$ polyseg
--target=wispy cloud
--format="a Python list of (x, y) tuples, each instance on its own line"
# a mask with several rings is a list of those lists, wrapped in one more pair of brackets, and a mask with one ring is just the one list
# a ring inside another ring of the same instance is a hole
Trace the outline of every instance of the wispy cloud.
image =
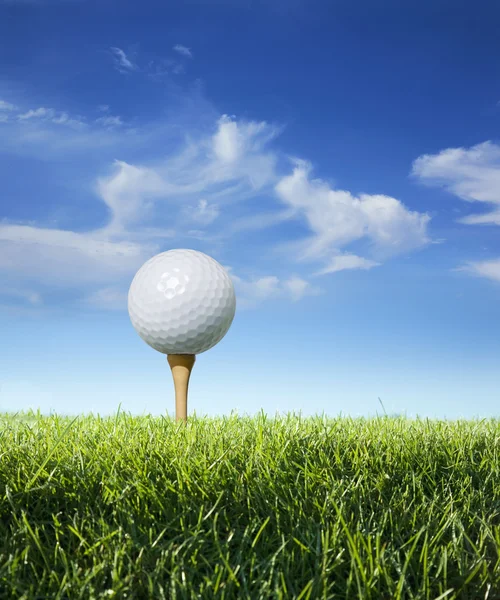
[[(185, 72), (185, 66), (186, 62), (176, 57), (162, 57), (154, 56), (148, 60), (147, 55), (143, 56), (143, 60), (139, 61), (137, 51), (127, 53), (119, 47), (111, 47), (109, 50), (113, 59), (114, 66), (120, 73), (125, 74), (135, 73), (154, 81), (161, 82), (168, 80), (171, 76), (180, 74)], [(179, 56), (193, 58), (189, 49), (183, 46), (177, 46), (173, 48)], [(102, 105), (104, 108), (103, 113), (109, 111), (109, 106)]]
[(16, 118), (20, 121), (39, 120), (49, 121), (57, 125), (64, 125), (80, 129), (87, 127), (87, 124), (79, 118), (72, 118), (65, 112), (58, 112), (51, 108), (40, 107), (36, 109), (31, 109), (24, 113), (18, 114)]
[(460, 218), (459, 222), (467, 224), (500, 224), (500, 145), (487, 141), (469, 148), (448, 148), (436, 154), (430, 154), (424, 155), (415, 160), (412, 167), (412, 175), (427, 185), (441, 187), (450, 193), (464, 200), (471, 202), (481, 202), (493, 207), (492, 212), (481, 214), (475, 214)]
[(190, 48), (180, 44), (176, 44), (173, 48), (174, 51), (183, 56), (189, 58), (193, 58), (193, 55), (190, 49)]
[(30, 109), (25, 113), (18, 115), (18, 120), (26, 120), (36, 118), (41, 118), (45, 117), (49, 118), (53, 118), (56, 112), (52, 109), (49, 109), (42, 107), (35, 109)]
[(186, 209), (186, 216), (191, 220), (203, 225), (210, 225), (219, 215), (220, 210), (217, 204), (209, 204), (206, 199), (200, 199), (197, 206), (188, 206)]
[(483, 261), (468, 261), (462, 266), (452, 269), (454, 271), (461, 271), (473, 275), (486, 278), (493, 281), (500, 282), (500, 258)]
[(308, 295), (317, 295), (322, 292), (321, 288), (311, 285), (308, 281), (296, 276), (290, 277), (289, 279), (281, 280), (276, 276), (267, 276), (250, 279), (245, 279), (236, 275), (231, 267), (226, 266), (234, 283), (238, 299), (238, 306), (242, 308), (255, 308), (265, 301), (276, 299), (288, 299), (296, 302), (297, 301)]
[(244, 200), (267, 188), (276, 181), (275, 165), (276, 157), (270, 153), (263, 152), (263, 147), (276, 133), (275, 128), (267, 123), (235, 122), (224, 116), (219, 119), (214, 134), (188, 143), (180, 153), (158, 161), (149, 167), (129, 164), (124, 161), (116, 161), (114, 172), (107, 177), (101, 178), (98, 183), (98, 193), (110, 209), (113, 216), (107, 231), (120, 230), (139, 219), (143, 222), (150, 218), (156, 201), (168, 202), (170, 211), (180, 212), (182, 199), (189, 201), (196, 198), (198, 205), (191, 215), (196, 220), (211, 223), (224, 207)]
[(323, 291), (320, 287), (312, 285), (311, 283), (297, 276), (293, 276), (283, 282), (283, 286), (284, 290), (288, 293), (293, 301), (298, 301), (305, 296), (310, 295), (318, 295)]
[(147, 77), (154, 81), (160, 82), (172, 75), (177, 75), (185, 71), (185, 67), (177, 60), (166, 58), (150, 60), (145, 70)]
[(102, 125), (106, 127), (117, 127), (123, 125), (123, 122), (120, 116), (113, 116), (108, 116), (97, 118), (95, 122)]
[(340, 254), (342, 255), (334, 256), (324, 268), (316, 272), (315, 275), (321, 275), (338, 272), (343, 270), (360, 269), (367, 270), (381, 265), (381, 263), (351, 254)]
[[(95, 173), (88, 197), (100, 201), (109, 213), (108, 221), (93, 230), (83, 232), (28, 225), (0, 223), (0, 269), (24, 281), (38, 281), (65, 289), (79, 290), (84, 305), (104, 308), (123, 307), (123, 297), (134, 271), (156, 252), (196, 239), (207, 245), (224, 243), (228, 254), (242, 232), (285, 224), (296, 219), (310, 228), (310, 236), (290, 242), (292, 253), (287, 256), (289, 267), (295, 271), (298, 261), (310, 260), (314, 268), (306, 267), (306, 273), (274, 274), (256, 269), (250, 280), (234, 273), (234, 279), (244, 306), (250, 308), (272, 299), (295, 301), (322, 291), (308, 281), (310, 271), (325, 274), (349, 268), (367, 269), (379, 264), (380, 258), (341, 254), (340, 248), (364, 237), (374, 242), (373, 255), (379, 246), (388, 256), (420, 247), (428, 242), (426, 228), (429, 217), (409, 210), (398, 200), (384, 196), (354, 196), (311, 177), (312, 165), (296, 159), (291, 171), (280, 164), (278, 151), (270, 147), (283, 128), (263, 121), (249, 121), (223, 115), (208, 124), (213, 109), (202, 104), (193, 104), (184, 126), (178, 114), (170, 121), (155, 120), (134, 132), (125, 125), (105, 128), (115, 118), (106, 111), (97, 119), (89, 120), (85, 131), (66, 130), (55, 125), (53, 121), (67, 114), (43, 107), (23, 111), (10, 126), (9, 135), (22, 152), (35, 140), (46, 150), (58, 148), (64, 159), (70, 147), (80, 148), (80, 157), (102, 155), (105, 143), (117, 156), (126, 155), (127, 146), (133, 150), (131, 156), (139, 156), (138, 148), (154, 148), (142, 165), (133, 159), (118, 159), (106, 163), (107, 172)], [(193, 116), (200, 117), (200, 111), (207, 112), (196, 128)], [(165, 145), (175, 132), (176, 143)], [(270, 236), (270, 249), (279, 246)]]
[(6, 101), (0, 99), (0, 111), (12, 111), (17, 109), (17, 107), (13, 104)]
[(279, 198), (305, 218), (312, 232), (310, 237), (287, 245), (295, 250), (302, 261), (326, 261), (326, 265), (322, 272), (327, 273), (346, 268), (364, 268), (375, 265), (357, 257), (356, 260), (336, 257), (340, 249), (366, 237), (371, 243), (371, 252), (374, 258), (383, 259), (423, 247), (430, 242), (426, 230), (431, 216), (409, 210), (398, 200), (389, 196), (362, 194), (358, 197), (354, 196), (348, 191), (333, 188), (327, 183), (319, 179), (310, 179), (312, 166), (304, 160), (295, 160), (295, 166), (292, 173), (283, 177), (276, 186), (276, 192)]
[[(500, 225), (500, 145), (487, 141), (468, 148), (449, 148), (434, 154), (423, 155), (416, 159), (412, 166), (412, 175), (425, 185), (440, 187), (449, 193), (465, 201), (483, 203), (491, 208), (489, 212), (477, 214), (471, 214), (456, 220), (460, 223), (470, 225)], [(500, 259), (476, 262), (470, 261), (453, 270), (461, 271), (496, 281), (500, 279)]]
[(115, 68), (122, 73), (126, 73), (137, 70), (136, 64), (131, 60), (123, 50), (117, 47), (111, 47), (110, 50), (112, 54), (114, 60)]
[(32, 281), (36, 280), (60, 288), (77, 289), (85, 285), (119, 279), (130, 274), (144, 262), (156, 246), (135, 243), (128, 241), (113, 240), (110, 236), (103, 235), (99, 230), (83, 233), (24, 225), (0, 224), (0, 269)]
[(112, 215), (111, 220), (106, 229), (107, 234), (126, 231), (129, 225), (136, 224), (151, 214), (152, 206), (151, 201), (166, 196), (174, 189), (154, 170), (150, 168), (131, 165), (123, 161), (115, 161), (115, 172), (108, 177), (100, 178), (97, 183), (97, 190), (101, 198), (109, 208)]
[(2, 125), (2, 135), (0, 135), (0, 150), (22, 156), (36, 157), (48, 163), (52, 160), (67, 159), (70, 153), (78, 154), (80, 162), (83, 158), (93, 159), (97, 151), (99, 155), (117, 151), (122, 152), (129, 148), (143, 143), (145, 147), (151, 138), (161, 136), (162, 131), (158, 124), (142, 127), (140, 131), (124, 123), (121, 117), (108, 114), (104, 114), (98, 118), (72, 114), (49, 107), (30, 107), (24, 106), (22, 110), (18, 107), (12, 110), (0, 112), (0, 121)]
[(105, 287), (92, 292), (84, 297), (82, 300), (83, 304), (97, 309), (112, 310), (127, 310), (127, 303), (128, 295), (126, 289), (115, 287)]

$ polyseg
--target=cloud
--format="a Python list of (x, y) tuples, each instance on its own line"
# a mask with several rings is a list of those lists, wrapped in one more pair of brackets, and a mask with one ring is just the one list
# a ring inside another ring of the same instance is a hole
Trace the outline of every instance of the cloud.
[(220, 211), (218, 205), (214, 204), (209, 204), (206, 199), (201, 199), (196, 207), (189, 207), (187, 210), (188, 215), (192, 220), (197, 222), (203, 225), (207, 225), (213, 222), (218, 216)]
[(113, 56), (115, 66), (120, 73), (126, 73), (132, 71), (136, 71), (137, 67), (128, 57), (126, 53), (121, 49), (117, 47), (111, 47), (110, 50)]
[(106, 282), (128, 276), (141, 266), (154, 251), (157, 246), (137, 244), (129, 241), (114, 241), (98, 231), (84, 233), (22, 225), (0, 224), (0, 269), (31, 281), (36, 281), (62, 288), (79, 288), (89, 283)]
[(239, 218), (235, 218), (228, 226), (226, 231), (231, 234), (239, 233), (244, 231), (261, 230), (288, 221), (297, 216), (297, 211), (293, 209), (288, 209), (272, 212), (264, 212), (250, 215)]
[[(78, 272), (86, 274), (80, 281), (80, 288), (102, 280), (114, 281), (124, 273), (130, 273), (150, 256), (157, 243), (176, 237), (193, 237), (209, 242), (212, 237), (203, 231), (193, 232), (193, 220), (198, 227), (209, 225), (219, 218), (223, 207), (243, 201), (274, 181), (274, 155), (258, 153), (253, 146), (260, 147), (263, 142), (249, 139), (243, 145), (248, 149), (229, 165), (216, 156), (213, 145), (213, 135), (223, 124), (216, 122), (211, 131), (200, 136), (191, 131), (191, 137), (186, 139), (184, 149), (166, 150), (166, 155), (146, 166), (115, 160), (109, 173), (97, 177), (92, 191), (109, 211), (109, 221), (101, 229), (86, 233), (19, 225), (2, 225), (0, 232), (0, 269), (13, 271), (19, 263), (18, 277), (42, 281), (58, 279), (61, 286), (65, 280), (69, 288), (78, 282)], [(52, 109), (32, 109), (27, 118), (11, 125), (8, 136), (3, 136), (4, 150), (26, 153), (34, 142), (40, 150), (40, 158), (59, 157), (66, 159), (69, 151), (78, 150), (78, 164), (85, 160), (98, 158), (107, 146), (120, 154), (130, 143), (146, 145), (149, 133), (144, 130), (130, 136), (126, 130), (112, 135), (101, 133), (91, 122), (85, 132), (60, 133), (51, 121), (60, 115)], [(163, 142), (181, 122), (176, 114), (175, 124), (156, 122), (150, 126), (151, 139)], [(256, 127), (239, 121), (243, 137), (252, 137), (255, 132), (269, 136), (274, 129), (266, 124)], [(184, 206), (191, 206), (190, 223), (182, 218)], [(116, 263), (118, 269), (109, 268)], [(125, 242), (133, 245), (124, 247)]]
[(315, 295), (320, 294), (322, 290), (318, 287), (313, 286), (307, 281), (297, 276), (293, 276), (283, 282), (283, 287), (288, 293), (293, 301), (297, 301), (301, 299), (307, 295)]
[[(178, 154), (157, 162), (149, 167), (133, 165), (122, 161), (115, 161), (114, 174), (98, 179), (97, 192), (111, 210), (112, 219), (106, 231), (120, 231), (133, 223), (137, 225), (150, 218), (158, 201), (168, 202), (172, 220), (180, 213), (188, 214), (195, 220), (208, 226), (219, 214), (222, 206), (244, 200), (275, 181), (275, 156), (260, 152), (265, 139), (274, 136), (274, 128), (266, 123), (234, 123), (224, 117), (216, 125), (216, 133), (212, 136), (192, 141)], [(231, 160), (217, 152), (217, 141), (221, 131), (234, 124), (232, 131), (239, 144), (237, 156), (232, 156)], [(182, 211), (183, 201), (195, 198), (199, 204), (194, 210), (189, 205)], [(205, 198), (199, 200), (201, 193)]]
[(18, 115), (18, 120), (26, 120), (34, 118), (38, 118), (42, 117), (52, 118), (55, 116), (55, 112), (53, 109), (49, 109), (42, 107), (28, 110), (26, 113)]
[(367, 270), (381, 265), (381, 263), (363, 258), (352, 254), (344, 254), (342, 255), (334, 256), (324, 268), (315, 273), (315, 275), (323, 275), (349, 269), (362, 269)]
[(448, 148), (436, 154), (429, 154), (423, 155), (416, 159), (412, 166), (412, 175), (426, 185), (440, 187), (463, 200), (470, 202), (481, 202), (494, 207), (492, 211), (488, 213), (463, 217), (457, 221), (466, 224), (495, 224), (500, 225), (500, 146), (489, 141), (485, 142), (468, 148)]
[(474, 262), (470, 261), (463, 266), (451, 270), (454, 271), (462, 271), (474, 275), (495, 281), (500, 282), (500, 258), (491, 260)]
[[(422, 155), (413, 162), (411, 174), (424, 184), (441, 188), (461, 199), (470, 202), (478, 202), (490, 207), (490, 211), (485, 213), (468, 215), (456, 220), (460, 223), (470, 225), (500, 225), (500, 145), (487, 141), (468, 148), (448, 148), (436, 154), (430, 154)], [(500, 258), (486, 261), (469, 261), (454, 270), (489, 279), (495, 281), (500, 281)]]
[[(296, 302), (307, 296), (317, 295), (323, 291), (297, 276), (282, 280), (275, 276), (267, 276), (250, 280), (245, 280), (235, 275), (230, 267), (224, 267), (230, 272), (237, 294), (238, 307), (245, 309), (255, 309), (266, 301), (276, 299), (288, 300)], [(113, 310), (126, 310), (127, 306), (128, 288), (115, 286), (106, 286), (90, 293), (81, 300), (83, 304), (96, 309)]]
[(122, 161), (115, 160), (115, 173), (107, 177), (100, 178), (97, 183), (97, 192), (109, 208), (112, 216), (109, 224), (106, 228), (107, 233), (124, 231), (128, 225), (133, 223), (137, 224), (149, 214), (152, 207), (151, 200), (167, 195), (171, 188), (156, 171), (150, 168), (135, 166)]
[(115, 310), (127, 310), (128, 294), (127, 290), (122, 289), (115, 287), (105, 287), (89, 294), (83, 298), (82, 303), (96, 309)]
[[(107, 223), (91, 231), (75, 231), (27, 225), (0, 223), (0, 270), (13, 274), (31, 288), (36, 282), (79, 292), (86, 306), (119, 307), (130, 278), (139, 267), (156, 252), (181, 245), (194, 238), (207, 245), (238, 244), (237, 233), (285, 224), (292, 219), (304, 221), (311, 235), (294, 243), (294, 252), (288, 260), (306, 259), (323, 264), (322, 274), (349, 268), (370, 268), (380, 263), (349, 252), (340, 256), (340, 248), (363, 238), (372, 242), (374, 254), (384, 251), (389, 255), (415, 248), (427, 243), (426, 228), (429, 216), (409, 211), (399, 200), (381, 195), (355, 197), (348, 191), (336, 190), (321, 180), (311, 178), (312, 167), (305, 161), (296, 160), (291, 173), (282, 174), (279, 153), (269, 146), (283, 129), (268, 122), (239, 119), (226, 115), (215, 117), (212, 107), (196, 98), (181, 103), (190, 107), (171, 118), (153, 119), (150, 123), (133, 129), (125, 124), (119, 127), (107, 110), (97, 119), (95, 113), (82, 130), (60, 127), (72, 120), (68, 114), (44, 107), (24, 110), (15, 121), (5, 126), (8, 135), (1, 138), (2, 147), (22, 153), (36, 144), (42, 159), (48, 156), (64, 159), (54, 166), (64, 168), (70, 151), (78, 152), (72, 164), (81, 168), (88, 186), (89, 201), (99, 201), (107, 211)], [(300, 274), (279, 276), (267, 274), (250, 279), (234, 276), (241, 304), (250, 308), (272, 299), (295, 301), (322, 291)], [(107, 171), (89, 171), (100, 163)], [(276, 247), (272, 234), (267, 240)]]
[(156, 59), (149, 62), (145, 71), (149, 78), (155, 81), (162, 82), (171, 74), (177, 75), (185, 71), (184, 65), (178, 61), (167, 58)]
[(165, 135), (167, 127), (163, 124), (148, 125), (138, 128), (126, 124), (113, 126), (94, 118), (87, 122), (85, 117), (42, 107), (45, 110), (34, 109), (24, 110), (17, 113), (11, 113), (13, 117), (2, 124), (2, 133), (0, 137), (0, 151), (21, 157), (36, 158), (48, 164), (63, 160), (65, 164), (71, 158), (81, 173), (88, 168), (90, 163), (104, 162), (108, 164), (115, 157), (139, 148), (147, 150), (152, 144), (158, 142), (161, 136)]
[(102, 104), (98, 106), (97, 109), (99, 112), (103, 112), (105, 113), (109, 111), (110, 110), (110, 106), (106, 104)]
[[(329, 260), (331, 256), (337, 254), (339, 249), (366, 237), (371, 243), (372, 254), (379, 258), (386, 258), (425, 246), (430, 241), (427, 235), (427, 226), (430, 219), (429, 215), (408, 210), (399, 200), (388, 196), (362, 194), (357, 197), (344, 190), (332, 189), (330, 185), (320, 179), (310, 179), (311, 165), (303, 160), (296, 160), (292, 174), (282, 177), (275, 189), (279, 198), (290, 207), (304, 216), (312, 232), (311, 237), (292, 244), (300, 260), (324, 260), (330, 266)], [(345, 259), (334, 259), (333, 265), (340, 266)], [(328, 266), (323, 272), (332, 272)]]
[(24, 113), (17, 114), (17, 118), (19, 121), (26, 122), (34, 120), (37, 121), (39, 120), (53, 123), (57, 125), (66, 125), (73, 128), (80, 129), (87, 127), (87, 124), (78, 118), (72, 118), (65, 112), (58, 112), (52, 108), (40, 107), (36, 109), (31, 109)]
[(265, 145), (280, 133), (280, 129), (271, 127), (265, 122), (238, 122), (228, 115), (223, 115), (218, 122), (218, 128), (213, 137), (213, 149), (216, 157), (223, 163), (231, 164), (238, 161), (244, 154), (257, 153), (261, 152)]
[(189, 58), (193, 58), (193, 56), (191, 50), (185, 46), (180, 44), (178, 44), (173, 47), (174, 51), (183, 56)]
[(63, 112), (58, 115), (52, 119), (52, 123), (66, 125), (73, 128), (80, 129), (86, 128), (88, 126), (85, 122), (78, 118), (71, 118), (67, 113)]
[(265, 301), (279, 298), (297, 301), (308, 295), (316, 295), (322, 292), (321, 288), (313, 286), (308, 282), (296, 276), (283, 280), (271, 275), (247, 280), (236, 275), (231, 267), (225, 266), (229, 273), (234, 284), (238, 300), (238, 306), (242, 308), (255, 308)]
[(12, 111), (17, 109), (17, 107), (13, 104), (6, 101), (0, 99), (0, 111)]
[(107, 117), (102, 117), (98, 118), (95, 122), (104, 126), (105, 127), (115, 127), (123, 125), (123, 123), (122, 119), (118, 116), (105, 116)]

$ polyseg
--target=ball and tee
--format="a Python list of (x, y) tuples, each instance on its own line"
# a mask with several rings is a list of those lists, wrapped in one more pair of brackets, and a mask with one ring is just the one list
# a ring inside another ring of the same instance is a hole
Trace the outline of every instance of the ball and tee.
[(131, 284), (128, 295), (128, 312), (133, 326), (141, 338), (150, 346), (159, 352), (167, 355), (174, 379), (176, 402), (176, 419), (187, 421), (187, 392), (190, 375), (196, 356), (215, 346), (227, 333), (234, 318), (236, 307), (236, 298), (233, 283), (227, 271), (215, 260), (202, 252), (186, 249), (175, 249), (158, 254), (147, 261), (137, 272)]

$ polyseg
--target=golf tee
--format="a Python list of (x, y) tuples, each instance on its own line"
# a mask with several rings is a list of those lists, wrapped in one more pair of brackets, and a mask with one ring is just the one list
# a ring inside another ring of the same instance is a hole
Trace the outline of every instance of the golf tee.
[(167, 359), (171, 369), (174, 382), (175, 392), (176, 416), (176, 421), (182, 420), (187, 422), (187, 404), (188, 388), (191, 371), (195, 362), (195, 355), (183, 354), (168, 354)]

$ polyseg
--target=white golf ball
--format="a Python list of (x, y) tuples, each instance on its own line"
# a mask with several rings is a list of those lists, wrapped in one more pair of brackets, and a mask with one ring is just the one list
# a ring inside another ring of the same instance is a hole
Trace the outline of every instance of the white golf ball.
[(128, 311), (133, 326), (141, 338), (154, 349), (164, 354), (199, 354), (213, 347), (225, 336), (234, 318), (236, 306), (236, 298), (232, 281), (227, 272), (217, 261), (202, 252), (186, 249), (175, 249), (158, 254), (147, 261), (137, 272), (130, 286), (128, 297)]

